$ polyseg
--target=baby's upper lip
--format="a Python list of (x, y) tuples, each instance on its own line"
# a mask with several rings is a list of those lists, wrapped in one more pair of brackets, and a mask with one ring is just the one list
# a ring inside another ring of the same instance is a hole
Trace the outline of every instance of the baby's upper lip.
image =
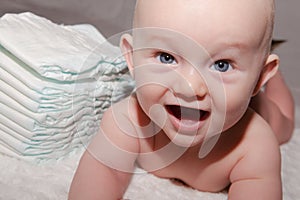
[(210, 112), (211, 104), (210, 99), (208, 98), (202, 100), (198, 100), (196, 97), (192, 98), (187, 98), (182, 95), (175, 94), (171, 91), (168, 91), (164, 100), (163, 104), (166, 106), (166, 105), (173, 106), (179, 106), (184, 108), (188, 108), (192, 109), (201, 110), (205, 111)]
[(208, 104), (203, 102), (179, 102), (173, 103), (175, 102), (168, 102), (170, 103), (165, 103), (165, 106), (176, 106), (180, 107), (184, 109), (201, 110), (203, 111), (210, 112), (210, 108)]

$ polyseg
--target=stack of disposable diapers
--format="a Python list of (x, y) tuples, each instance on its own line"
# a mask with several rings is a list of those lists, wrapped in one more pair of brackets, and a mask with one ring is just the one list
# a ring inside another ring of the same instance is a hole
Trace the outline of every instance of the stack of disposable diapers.
[(128, 94), (133, 89), (133, 84), (127, 73), (127, 68), (118, 48), (105, 41), (104, 37), (93, 27), (89, 25), (66, 26), (54, 24), (48, 20), (29, 13), (21, 14), (7, 14), (0, 19), (0, 153), (32, 160), (59, 159), (79, 148), (83, 148), (97, 131), (102, 114), (110, 105)]

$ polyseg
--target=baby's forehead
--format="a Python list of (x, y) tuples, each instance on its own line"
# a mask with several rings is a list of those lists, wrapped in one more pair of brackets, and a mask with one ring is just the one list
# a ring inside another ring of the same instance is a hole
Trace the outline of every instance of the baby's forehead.
[(134, 23), (134, 28), (144, 28), (149, 27), (164, 28), (180, 32), (192, 38), (199, 39), (202, 45), (202, 40), (206, 40), (207, 37), (214, 38), (223, 37), (228, 38), (237, 37), (248, 39), (249, 43), (257, 43), (261, 45), (268, 45), (270, 39), (272, 34), (273, 24), (273, 0), (138, 0), (136, 8)]
[[(140, 21), (140, 18), (144, 18), (149, 15), (150, 16), (156, 15), (161, 18), (168, 17), (167, 13), (171, 13), (175, 23), (176, 16), (180, 16), (183, 11), (186, 18), (187, 18), (193, 14), (198, 13), (200, 17), (202, 13), (207, 13), (207, 18), (215, 16), (215, 12), (223, 12), (229, 15), (233, 16), (237, 16), (242, 19), (246, 14), (254, 17), (258, 17), (267, 18), (272, 18), (272, 14), (274, 9), (274, 0), (137, 0), (135, 12), (135, 20)], [(252, 11), (251, 10), (255, 12), (242, 12), (246, 10)], [(191, 12), (185, 12), (186, 10)]]

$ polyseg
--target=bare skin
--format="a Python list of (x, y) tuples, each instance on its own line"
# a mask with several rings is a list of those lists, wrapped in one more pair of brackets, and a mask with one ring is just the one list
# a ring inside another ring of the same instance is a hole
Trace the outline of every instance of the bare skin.
[[(229, 200), (250, 199), (273, 200), (282, 199), (280, 154), (278, 140), (285, 141), (291, 136), (285, 136), (279, 131), (274, 133), (276, 121), (280, 126), (280, 131), (286, 128), (282, 121), (272, 118), (273, 111), (293, 122), (293, 107), (284, 108), (287, 102), (281, 103), (275, 99), (273, 86), (283, 84), (276, 79), (279, 60), (276, 55), (270, 54), (268, 46), (270, 44), (272, 1), (234, 0), (223, 2), (216, 0), (207, 1), (191, 0), (186, 5), (186, 0), (153, 0), (149, 1), (138, 1), (134, 27), (146, 29), (146, 32), (134, 32), (133, 36), (124, 35), (121, 41), (121, 47), (130, 70), (137, 83), (137, 91), (129, 97), (114, 105), (105, 113), (101, 122), (101, 129), (88, 147), (81, 160), (70, 189), (69, 199), (122, 199), (136, 165), (162, 178), (178, 179), (190, 186), (201, 191), (218, 192), (229, 186), (228, 196)], [(201, 148), (213, 143), (213, 148), (208, 150), (204, 157), (200, 155)], [(265, 93), (259, 93), (262, 86), (275, 75), (273, 83), (267, 84)], [(254, 110), (247, 106), (254, 95), (251, 105)], [(271, 105), (266, 110), (263, 104)], [(287, 88), (282, 86), (283, 93), (286, 92)], [(182, 13), (175, 17), (173, 13)], [(253, 28), (251, 32), (247, 31), (249, 27)], [(228, 22), (228, 26), (224, 26), (224, 22)], [(289, 134), (292, 128), (288, 126)], [(288, 95), (286, 100), (290, 101)]]
[[(178, 179), (182, 181), (187, 185), (201, 191), (218, 192), (231, 185), (228, 194), (230, 199), (281, 199), (280, 154), (277, 141), (272, 131), (262, 118), (252, 110), (248, 110), (241, 120), (233, 127), (223, 133), (213, 150), (209, 155), (202, 159), (198, 158), (199, 145), (190, 148), (177, 160), (170, 165), (154, 171), (147, 168), (154, 161), (140, 161), (138, 155), (147, 152), (152, 152), (163, 146), (171, 140), (162, 132), (158, 134), (153, 138), (138, 140), (129, 136), (117, 128), (118, 124), (112, 124), (111, 120), (107, 121), (114, 112), (110, 109), (105, 115), (103, 119), (106, 123), (102, 123), (102, 131), (110, 130), (108, 136), (111, 142), (123, 149), (130, 152), (134, 152), (136, 156), (122, 156), (123, 160), (133, 167), (136, 163), (141, 167), (159, 177), (163, 178)], [(98, 145), (104, 139), (96, 136), (89, 148), (84, 154), (81, 160), (72, 184), (69, 199), (121, 199), (130, 181), (132, 174), (127, 172), (123, 172), (110, 167), (104, 162), (97, 158), (97, 153), (103, 151), (103, 149), (94, 150), (94, 145)], [(136, 117), (136, 123), (143, 125), (148, 122), (147, 117), (143, 112), (136, 101), (131, 105), (138, 111), (137, 116), (131, 116), (131, 119)], [(128, 105), (123, 101), (117, 105), (118, 111), (126, 113), (128, 110), (120, 110)]]
[(250, 106), (252, 108), (259, 114), (268, 122), (277, 138), (279, 144), (287, 143), (290, 139), (294, 130), (294, 123), (295, 114), (294, 101), (291, 93), (288, 87), (284, 81), (282, 74), (278, 71), (273, 78), (269, 80), (266, 86), (264, 91), (260, 91), (251, 101)]

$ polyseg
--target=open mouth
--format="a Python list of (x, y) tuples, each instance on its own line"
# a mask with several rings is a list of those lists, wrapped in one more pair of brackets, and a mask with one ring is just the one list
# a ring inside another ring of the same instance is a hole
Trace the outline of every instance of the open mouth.
[(209, 112), (207, 111), (196, 109), (184, 107), (176, 105), (166, 105), (166, 109), (168, 113), (172, 115), (179, 120), (199, 121), (203, 121), (204, 120), (209, 116)]

